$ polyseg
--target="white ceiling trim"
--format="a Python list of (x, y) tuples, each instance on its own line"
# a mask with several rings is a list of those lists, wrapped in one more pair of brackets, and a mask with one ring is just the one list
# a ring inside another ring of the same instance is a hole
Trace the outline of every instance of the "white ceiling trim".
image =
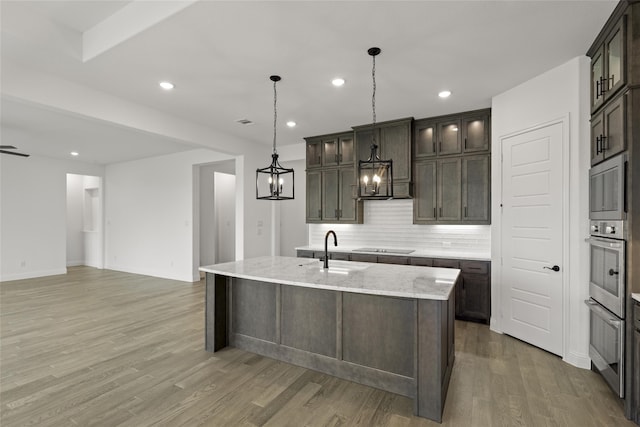
[(161, 22), (191, 5), (198, 0), (158, 1), (149, 1), (135, 0), (101, 22), (84, 32), (82, 36), (82, 58), (84, 63), (94, 58), (136, 35)]

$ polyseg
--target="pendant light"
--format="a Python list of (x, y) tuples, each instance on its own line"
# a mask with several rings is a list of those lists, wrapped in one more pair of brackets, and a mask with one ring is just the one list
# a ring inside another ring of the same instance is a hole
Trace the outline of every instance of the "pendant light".
[(281, 76), (273, 75), (269, 79), (273, 81), (274, 95), (274, 120), (273, 143), (272, 160), (269, 166), (256, 170), (256, 198), (264, 200), (287, 200), (294, 199), (294, 170), (282, 167), (279, 162), (276, 147), (277, 99), (276, 83), (281, 80)]
[(359, 160), (358, 165), (358, 199), (384, 200), (393, 198), (393, 189), (392, 160), (382, 160), (378, 155), (378, 146), (376, 143), (376, 119), (375, 100), (376, 92), (375, 57), (382, 51), (376, 47), (368, 48), (368, 54), (373, 58), (372, 75), (373, 84), (372, 107), (373, 115), (371, 148), (370, 157), (366, 160)]

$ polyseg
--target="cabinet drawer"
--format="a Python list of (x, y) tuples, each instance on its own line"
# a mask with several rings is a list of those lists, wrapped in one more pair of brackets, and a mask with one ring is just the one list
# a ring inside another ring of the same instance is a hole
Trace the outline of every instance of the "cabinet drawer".
[(339, 260), (350, 261), (351, 259), (350, 254), (348, 253), (342, 253), (339, 252), (335, 253), (330, 253), (330, 259), (335, 260)]
[(297, 253), (297, 257), (309, 258), (313, 258), (314, 257), (314, 253), (313, 251), (305, 250), (298, 250)]
[(450, 259), (443, 259), (437, 258), (433, 260), (433, 267), (454, 268), (459, 268), (459, 262), (458, 260)]
[(351, 261), (362, 262), (366, 262), (377, 263), (378, 259), (377, 255), (367, 254), (352, 253), (351, 256)]
[(460, 268), (463, 273), (478, 274), (485, 275), (489, 273), (489, 263), (480, 261), (460, 261)]
[(409, 263), (409, 258), (400, 256), (379, 255), (378, 258), (378, 263), (408, 265)]
[(640, 303), (635, 302), (637, 303), (634, 303), (633, 311), (634, 317), (634, 328), (640, 331)]
[(412, 257), (411, 259), (410, 257), (410, 265), (419, 266), (426, 266), (430, 267), (433, 266), (433, 259), (429, 258), (416, 257)]

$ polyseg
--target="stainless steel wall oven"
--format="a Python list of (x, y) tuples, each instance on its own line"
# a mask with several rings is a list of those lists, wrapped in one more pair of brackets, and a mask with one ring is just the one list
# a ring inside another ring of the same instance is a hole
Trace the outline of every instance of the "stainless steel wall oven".
[(590, 262), (589, 299), (585, 301), (590, 310), (590, 336), (589, 355), (595, 368), (601, 373), (606, 381), (620, 397), (624, 397), (625, 320), (625, 296), (626, 292), (625, 283), (625, 239), (626, 235), (625, 222), (620, 220), (610, 221), (592, 221), (590, 227), (591, 237), (587, 240), (589, 244)]

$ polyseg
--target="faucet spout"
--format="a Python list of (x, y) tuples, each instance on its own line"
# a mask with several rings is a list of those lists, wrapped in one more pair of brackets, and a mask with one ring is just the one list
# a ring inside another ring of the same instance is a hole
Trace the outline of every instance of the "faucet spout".
[(326, 233), (324, 241), (324, 262), (323, 266), (324, 270), (329, 268), (328, 261), (328, 238), (330, 234), (333, 234), (334, 242), (334, 246), (338, 246), (337, 241), (337, 237), (334, 231), (330, 230)]

